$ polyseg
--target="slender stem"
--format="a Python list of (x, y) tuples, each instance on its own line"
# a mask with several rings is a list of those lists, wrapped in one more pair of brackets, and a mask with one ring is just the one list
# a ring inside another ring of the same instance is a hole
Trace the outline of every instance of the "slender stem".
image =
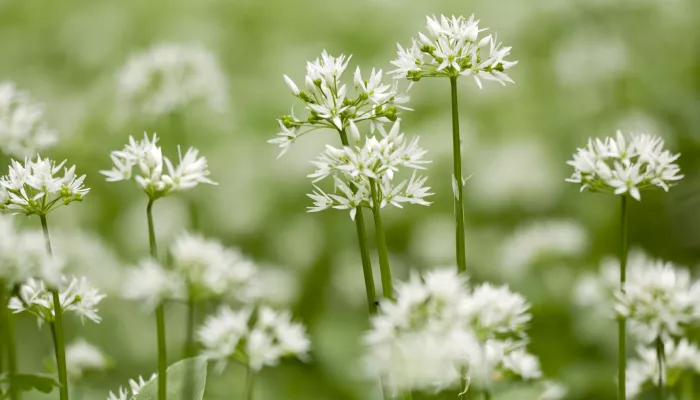
[(658, 366), (658, 400), (666, 400), (666, 382), (665, 359), (665, 352), (663, 340), (659, 336), (656, 340), (656, 351)]
[[(63, 313), (58, 290), (54, 288), (49, 290), (51, 291), (54, 310), (54, 321), (50, 324), (54, 341), (55, 353), (60, 386), (59, 391), (61, 400), (68, 400), (68, 384), (66, 368), (64, 332), (63, 327)], [(40, 217), (47, 255), (52, 256), (52, 250), (46, 215), (41, 214)]]
[(694, 381), (695, 377), (693, 372), (684, 374), (686, 375), (683, 377), (682, 386), (682, 393), (681, 400), (694, 400)]
[(386, 241), (381, 214), (380, 201), (381, 201), (377, 187), (377, 183), (375, 180), (371, 180), (370, 185), (373, 202), (372, 208), (375, 226), (375, 235), (379, 259), (383, 294), (386, 299), (393, 300), (393, 287), (391, 270), (389, 261)]
[[(186, 332), (186, 339), (183, 351), (183, 358), (195, 357), (196, 353), (194, 338), (195, 314), (197, 305), (191, 292), (188, 297), (187, 309)], [(184, 387), (184, 398), (188, 399), (193, 397), (194, 375), (194, 371), (193, 366), (188, 364), (185, 378), (183, 383)]]
[(454, 168), (453, 172), (454, 197), (454, 204), (456, 224), (456, 253), (457, 267), (459, 272), (466, 272), (466, 266), (465, 233), (464, 218), (462, 167), (461, 142), (459, 128), (458, 99), (457, 90), (457, 77), (450, 77), (451, 89), (452, 111), (453, 145), (453, 160)]
[[(618, 327), (618, 400), (626, 400), (626, 318), (623, 316), (619, 316)], [(627, 195), (621, 196), (621, 237), (620, 270), (620, 291), (625, 292), (626, 273), (628, 250)]]
[[(10, 295), (7, 292), (7, 284), (4, 280), (0, 280), (0, 329), (3, 333), (2, 340), (0, 347), (5, 346), (7, 355), (7, 370), (9, 377), (9, 385), (8, 392), (10, 400), (19, 400), (19, 393), (14, 382), (17, 371), (16, 346), (14, 334), (14, 318), (10, 311), (7, 307)], [(2, 357), (0, 354), (0, 361)]]
[(253, 398), (255, 378), (255, 372), (249, 365), (247, 368), (246, 386), (245, 393), (245, 399), (248, 400), (252, 400)]
[(491, 400), (491, 396), (492, 398), (490, 391), (486, 390), (484, 390), (483, 395), (483, 399), (486, 400)]
[[(158, 374), (158, 400), (165, 400), (167, 396), (167, 358), (166, 347), (165, 324), (164, 307), (161, 303), (156, 309), (157, 340), (158, 354), (158, 364), (157, 368)], [(155, 200), (150, 198), (147, 207), (147, 218), (149, 234), (150, 255), (153, 259), (157, 259), (157, 247), (152, 212), (152, 208)]]
[[(358, 239), (365, 285), (368, 306), (370, 315), (376, 314), (377, 310), (377, 303), (374, 279), (366, 234), (366, 231), (362, 209), (363, 208), (359, 207), (356, 210), (355, 221)], [(341, 141), (344, 146), (348, 146), (349, 142), (345, 130), (339, 130)]]

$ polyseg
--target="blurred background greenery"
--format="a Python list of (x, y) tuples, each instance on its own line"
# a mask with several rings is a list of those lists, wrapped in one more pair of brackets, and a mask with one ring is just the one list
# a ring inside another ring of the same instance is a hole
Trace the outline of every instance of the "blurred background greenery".
[[(75, 391), (85, 400), (100, 399), (139, 374), (150, 375), (155, 369), (155, 328), (152, 318), (140, 312), (139, 306), (119, 299), (118, 280), (123, 269), (147, 254), (145, 199), (132, 184), (106, 184), (97, 170), (110, 168), (109, 151), (122, 147), (128, 136), (158, 131), (165, 154), (175, 157), (177, 144), (197, 146), (208, 159), (216, 187), (201, 187), (187, 195), (198, 203), (198, 230), (244, 250), (274, 275), (270, 289), (309, 326), (314, 348), (311, 363), (291, 362), (262, 372), (257, 398), (293, 400), (363, 400), (375, 398), (358, 369), (359, 336), (368, 325), (356, 236), (346, 212), (332, 211), (307, 215), (310, 164), (331, 133), (315, 132), (276, 161), (278, 149), (265, 142), (277, 132), (276, 118), (289, 112), (293, 99), (282, 79), (283, 73), (300, 82), (306, 62), (322, 52), (354, 54), (350, 66), (390, 68), (397, 42), (405, 43), (425, 26), (425, 14), (476, 14), (512, 50), (514, 86), (487, 85), (480, 91), (470, 79), (460, 80), (460, 108), (466, 173), (468, 267), (473, 280), (508, 283), (532, 301), (531, 351), (540, 357), (545, 375), (569, 386), (571, 399), (606, 399), (614, 397), (616, 329), (612, 320), (592, 318), (574, 304), (575, 280), (586, 270), (596, 270), (603, 255), (616, 253), (618, 246), (618, 203), (613, 196), (580, 194), (577, 187), (563, 181), (571, 172), (565, 162), (588, 137), (612, 135), (616, 129), (662, 134), (670, 149), (684, 153), (679, 162), (687, 177), (669, 193), (649, 192), (631, 206), (630, 242), (652, 255), (695, 268), (700, 252), (700, 217), (697, 194), (700, 146), (700, 3), (696, 0), (435, 0), (428, 2), (409, 0), (272, 0), (78, 1), (0, 0), (0, 80), (12, 80), (46, 105), (50, 125), (61, 132), (60, 145), (44, 154), (76, 164), (92, 191), (83, 203), (52, 213), (50, 224), (60, 246), (75, 254), (110, 296), (101, 304), (101, 325), (68, 321), (67, 339), (83, 337), (102, 348), (115, 363), (109, 372), (86, 377)], [(385, 224), (395, 275), (402, 280), (412, 271), (453, 264), (453, 225), (450, 181), (451, 155), (448, 80), (426, 80), (412, 88), (411, 113), (404, 114), (403, 131), (418, 136), (434, 162), (429, 167), (433, 206), (386, 210)], [(187, 109), (178, 125), (169, 120), (134, 119), (122, 124), (115, 119), (116, 76), (130, 54), (162, 42), (201, 43), (217, 55), (229, 80), (230, 107), (222, 114)], [(48, 329), (37, 330), (35, 318), (21, 316), (18, 322), (21, 371), (41, 370), (52, 350)], [(156, 206), (156, 223), (161, 247), (190, 224), (186, 197), (162, 199)], [(244, 370), (231, 366), (224, 375), (211, 374), (205, 399), (235, 399), (242, 395)], [(170, 361), (180, 357), (184, 328), (184, 308), (175, 304), (167, 309)], [(568, 241), (546, 229), (561, 222), (572, 236)], [(55, 398), (31, 393), (26, 400)], [(39, 221), (31, 218), (22, 224), (36, 228)]]

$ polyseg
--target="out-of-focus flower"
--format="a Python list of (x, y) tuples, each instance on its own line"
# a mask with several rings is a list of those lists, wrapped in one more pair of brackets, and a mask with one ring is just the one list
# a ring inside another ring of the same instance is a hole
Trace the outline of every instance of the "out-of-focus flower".
[(163, 302), (169, 300), (173, 300), (184, 299), (186, 291), (184, 279), (178, 274), (173, 271), (165, 269), (161, 264), (150, 258), (141, 261), (137, 266), (130, 269), (127, 273), (125, 281), (123, 294), (125, 298), (142, 302), (147, 311), (153, 310)]
[(42, 105), (38, 103), (27, 93), (18, 89), (13, 82), (0, 82), (0, 151), (11, 156), (20, 158), (29, 157), (57, 143), (57, 135), (55, 131), (49, 129), (44, 119), (44, 110)]
[(43, 234), (39, 231), (32, 230), (26, 231), (18, 230), (14, 224), (12, 218), (0, 214), (0, 278), (10, 287), (24, 282), (30, 278), (36, 278), (48, 283), (52, 286), (57, 285), (60, 280), (62, 270), (65, 264), (61, 257), (53, 258), (48, 256), (45, 249)]
[(92, 345), (82, 338), (81, 338), (66, 346), (66, 368), (70, 379), (74, 380), (80, 380), (86, 373), (102, 371), (108, 367), (108, 361), (104, 354), (96, 347)]
[(539, 400), (561, 400), (565, 398), (569, 391), (567, 387), (557, 382), (546, 380), (543, 383), (544, 390), (542, 394), (540, 395)]
[[(676, 383), (678, 377), (685, 372), (696, 374), (700, 373), (700, 349), (694, 344), (684, 338), (677, 342), (670, 339), (664, 339), (664, 366), (666, 373), (664, 382), (671, 387)], [(627, 383), (626, 387), (628, 399), (636, 398), (647, 386), (658, 386), (659, 375), (657, 354), (656, 347), (638, 346), (637, 351), (637, 357), (627, 362)]]
[[(36, 162), (26, 157), (23, 164), (12, 159), (8, 174), (0, 178), (0, 184), (8, 193), (5, 203), (0, 205), (0, 209), (28, 215), (46, 215), (51, 211), (63, 205), (67, 205), (74, 201), (81, 201), (89, 191), (83, 184), (86, 175), (76, 176), (74, 165), (70, 168), (63, 168), (65, 161), (58, 164), (50, 159), (37, 156)], [(57, 176), (63, 169), (63, 176)]]
[(608, 137), (603, 140), (597, 139), (589, 139), (587, 146), (583, 148), (578, 148), (573, 160), (566, 162), (574, 168), (574, 173), (566, 181), (581, 184), (581, 191), (588, 189), (593, 192), (600, 192), (613, 193), (617, 195), (629, 195), (637, 200), (641, 199), (640, 189), (661, 188), (668, 192), (670, 186), (674, 186), (684, 176), (680, 174), (680, 168), (675, 162), (681, 154), (671, 154), (669, 150), (664, 150), (664, 143), (661, 138), (646, 134), (631, 134), (627, 140), (619, 130), (615, 138)]
[(398, 49), (398, 58), (391, 63), (398, 68), (390, 72), (398, 77), (404, 77), (413, 81), (418, 81), (423, 77), (443, 76), (447, 77), (472, 76), (479, 87), (482, 88), (482, 80), (489, 80), (498, 82), (504, 85), (508, 82), (513, 83), (512, 79), (505, 72), (518, 63), (515, 61), (508, 61), (504, 59), (509, 55), (511, 47), (502, 47), (496, 36), (490, 34), (479, 39), (479, 34), (488, 29), (479, 29), (479, 20), (475, 20), (474, 14), (467, 19), (462, 16), (449, 18), (443, 15), (439, 18), (427, 16), (427, 27), (428, 35), (418, 33), (419, 40), (413, 39), (411, 46), (404, 49), (401, 45), (397, 45)]
[[(198, 150), (191, 147), (186, 152), (184, 157), (179, 152), (179, 163), (176, 167), (167, 157), (163, 156), (161, 147), (157, 146), (158, 139), (155, 133), (150, 140), (145, 133), (143, 141), (137, 141), (130, 135), (129, 142), (122, 151), (112, 151), (111, 156), (114, 166), (111, 170), (100, 171), (106, 178), (107, 182), (114, 182), (134, 179), (141, 188), (148, 194), (151, 199), (156, 199), (178, 191), (185, 191), (193, 188), (200, 183), (217, 184), (208, 178), (209, 172), (206, 157), (198, 157)], [(134, 167), (138, 167), (138, 171), (135, 175), (133, 171)]]
[(293, 322), (289, 312), (279, 312), (265, 306), (259, 307), (255, 312), (247, 307), (236, 312), (227, 306), (223, 306), (213, 315), (208, 317), (198, 331), (199, 340), (204, 348), (202, 353), (205, 357), (217, 361), (219, 368), (223, 369), (228, 361), (232, 360), (240, 362), (255, 370), (259, 370), (266, 366), (276, 366), (282, 358), (293, 357), (305, 359), (310, 347), (310, 343), (303, 325)]
[(133, 379), (129, 380), (129, 384), (130, 390), (125, 389), (120, 387), (116, 394), (111, 391), (107, 400), (128, 400), (132, 399), (142, 390), (145, 385), (154, 380), (158, 376), (154, 373), (148, 380), (144, 380), (143, 376), (139, 376), (136, 380)]
[(227, 81), (215, 56), (203, 46), (198, 44), (183, 44), (165, 43), (156, 45), (145, 51), (132, 55), (120, 73), (118, 79), (118, 103), (121, 113), (128, 115), (132, 114), (159, 117), (178, 112), (197, 104), (202, 104), (216, 112), (223, 112), (228, 105)]

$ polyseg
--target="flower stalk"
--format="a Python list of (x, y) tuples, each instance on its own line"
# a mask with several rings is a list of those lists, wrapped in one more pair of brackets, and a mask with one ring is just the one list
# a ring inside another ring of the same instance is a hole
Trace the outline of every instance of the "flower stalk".
[[(167, 360), (166, 347), (165, 324), (164, 309), (163, 302), (156, 307), (157, 342), (158, 350), (158, 364), (157, 368), (158, 374), (158, 400), (165, 400), (167, 391)], [(147, 207), (147, 216), (149, 235), (150, 255), (156, 261), (158, 257), (154, 225), (152, 213), (152, 209), (155, 199), (150, 197)]]
[[(618, 322), (618, 400), (622, 400), (626, 399), (626, 317), (620, 314)], [(628, 236), (627, 195), (621, 195), (621, 242), (620, 265), (620, 289), (623, 294), (625, 292), (626, 272), (628, 252)]]
[(665, 352), (664, 343), (661, 337), (657, 337), (655, 341), (656, 353), (658, 365), (658, 400), (666, 400), (666, 382), (665, 359)]
[(458, 271), (462, 273), (466, 272), (465, 228), (464, 223), (463, 189), (462, 166), (461, 143), (459, 124), (458, 98), (457, 89), (457, 76), (450, 77), (451, 93), (453, 152), (453, 167), (454, 203), (456, 226), (456, 258)]
[[(14, 380), (17, 371), (16, 350), (15, 345), (13, 316), (11, 314), (11, 310), (7, 308), (9, 297), (7, 291), (7, 286), (5, 280), (0, 280), (0, 308), (0, 331), (2, 333), (0, 346), (4, 346), (7, 357), (7, 364), (4, 364), (3, 358), (0, 356), (0, 366), (5, 367), (8, 374), (9, 378), (9, 383), (8, 394), (10, 400), (19, 400), (19, 395)], [(0, 369), (0, 372), (4, 372), (5, 369)]]
[(379, 259), (382, 285), (384, 298), (393, 301), (394, 295), (391, 270), (389, 261), (386, 241), (381, 214), (381, 199), (378, 192), (377, 183), (375, 180), (371, 180), (370, 184), (372, 200), (372, 209), (375, 226), (375, 234)]
[(255, 372), (249, 365), (247, 368), (246, 384), (245, 395), (245, 399), (248, 400), (252, 400), (253, 398), (254, 388), (255, 376)]

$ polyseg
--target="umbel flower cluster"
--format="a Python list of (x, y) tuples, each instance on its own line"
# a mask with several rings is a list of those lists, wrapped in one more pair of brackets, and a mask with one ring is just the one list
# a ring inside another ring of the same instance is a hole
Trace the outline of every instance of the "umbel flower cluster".
[(28, 157), (55, 144), (57, 140), (57, 133), (50, 129), (44, 119), (44, 107), (38, 103), (27, 93), (18, 89), (13, 82), (0, 82), (0, 152), (11, 156), (23, 158)]
[(215, 314), (208, 317), (198, 331), (198, 337), (203, 347), (202, 355), (217, 362), (219, 368), (223, 369), (228, 361), (237, 361), (257, 371), (266, 366), (276, 366), (283, 357), (297, 357), (304, 360), (310, 348), (310, 343), (303, 325), (293, 322), (290, 313), (285, 311), (280, 312), (266, 306), (254, 308), (245, 307), (239, 310), (234, 310), (227, 306), (222, 306)]
[[(687, 373), (700, 374), (700, 348), (684, 338), (676, 342), (671, 339), (664, 339), (664, 365), (667, 385), (672, 387)], [(627, 398), (634, 399), (648, 388), (659, 385), (659, 369), (656, 349), (648, 346), (637, 346), (637, 358), (632, 359), (628, 362), (626, 380), (627, 384), (626, 389)]]
[(136, 379), (130, 379), (128, 383), (129, 383), (129, 388), (120, 387), (117, 393), (110, 392), (107, 400), (128, 400), (132, 399), (139, 394), (146, 384), (156, 379), (157, 375), (153, 374), (147, 380), (140, 376)]
[(398, 284), (396, 302), (383, 304), (379, 315), (372, 319), (372, 329), (363, 337), (367, 348), (364, 363), (370, 375), (379, 374), (386, 386), (399, 393), (407, 393), (412, 390), (437, 391), (447, 388), (473, 385), (488, 391), (497, 380), (516, 375), (523, 379), (536, 379), (542, 376), (537, 358), (525, 351), (527, 336), (524, 329), (530, 320), (529, 305), (521, 295), (512, 292), (505, 286), (500, 287), (484, 284), (470, 288), (465, 278), (451, 268), (431, 271), (422, 278), (415, 274), (408, 282)]
[[(424, 186), (427, 178), (418, 176), (415, 170), (424, 169), (423, 165), (430, 162), (423, 159), (426, 151), (418, 145), (418, 137), (408, 141), (400, 130), (400, 122), (396, 121), (389, 132), (380, 127), (381, 139), (374, 137), (365, 137), (364, 144), (339, 148), (327, 145), (325, 150), (313, 163), (318, 169), (308, 176), (316, 182), (332, 176), (334, 183), (334, 193), (327, 193), (314, 184), (315, 191), (308, 195), (314, 202), (311, 212), (321, 211), (330, 208), (350, 210), (350, 215), (353, 220), (358, 207), (373, 207), (377, 205), (381, 208), (389, 204), (399, 207), (404, 203), (430, 205), (424, 198), (430, 195), (430, 187)], [(393, 178), (395, 173), (399, 171), (403, 166), (414, 170), (411, 177), (396, 183)]]
[(215, 56), (200, 44), (187, 44), (165, 43), (156, 45), (145, 51), (132, 55), (120, 73), (118, 79), (118, 100), (120, 111), (124, 116), (133, 114), (155, 117), (161, 117), (180, 112), (186, 108), (196, 104), (203, 104), (210, 109), (217, 112), (223, 112), (228, 105), (227, 80), (223, 73)]
[(467, 19), (462, 16), (449, 18), (443, 15), (439, 18), (427, 16), (427, 35), (419, 32), (419, 40), (413, 39), (411, 45), (405, 48), (398, 44), (398, 59), (391, 62), (397, 68), (390, 72), (398, 77), (404, 77), (412, 81), (418, 81), (423, 77), (444, 76), (448, 77), (469, 76), (473, 77), (478, 86), (482, 88), (482, 80), (489, 80), (498, 82), (504, 85), (513, 82), (506, 71), (518, 63), (515, 61), (508, 61), (504, 59), (509, 55), (511, 47), (502, 47), (495, 36), (489, 35), (479, 38), (480, 33), (487, 29), (479, 29), (479, 20), (475, 20), (474, 15)]
[(90, 190), (83, 185), (85, 175), (79, 176), (75, 175), (75, 166), (64, 168), (65, 162), (57, 163), (47, 158), (43, 159), (37, 155), (36, 161), (26, 158), (23, 164), (12, 159), (8, 174), (0, 178), (0, 209), (28, 215), (46, 215), (51, 211), (63, 205), (67, 205), (75, 201), (81, 201)]
[(382, 82), (383, 74), (382, 70), (372, 70), (369, 79), (365, 80), (358, 66), (354, 74), (354, 93), (349, 93), (347, 84), (343, 82), (343, 75), (351, 58), (341, 54), (338, 58), (328, 55), (324, 49), (320, 59), (307, 63), (307, 73), (305, 79), (304, 90), (300, 90), (291, 78), (285, 76), (285, 81), (295, 97), (303, 102), (308, 114), (306, 118), (297, 118), (294, 114), (282, 116), (278, 121), (281, 130), (275, 139), (268, 141), (281, 147), (280, 156), (286, 152), (294, 141), (309, 132), (319, 129), (328, 128), (343, 132), (344, 136), (348, 130), (355, 140), (360, 139), (356, 124), (363, 121), (369, 121), (371, 132), (379, 125), (397, 120), (400, 109), (408, 109), (402, 105), (409, 101), (407, 94), (399, 91), (397, 83), (387, 84)]
[(637, 200), (641, 199), (640, 190), (652, 188), (661, 188), (666, 191), (684, 176), (680, 174), (680, 167), (674, 162), (681, 156), (664, 149), (664, 141), (659, 137), (647, 134), (630, 134), (627, 139), (619, 130), (614, 138), (610, 137), (603, 139), (589, 139), (587, 146), (583, 148), (578, 148), (571, 161), (566, 162), (574, 168), (574, 173), (566, 181), (581, 184), (581, 191), (604, 192), (620, 195), (629, 195)]
[[(200, 157), (197, 149), (190, 147), (183, 157), (178, 147), (179, 162), (176, 166), (169, 158), (163, 156), (161, 147), (157, 145), (158, 139), (155, 133), (151, 139), (144, 133), (144, 140), (138, 141), (130, 136), (128, 144), (120, 151), (112, 151), (111, 156), (114, 167), (110, 170), (99, 171), (107, 177), (107, 182), (114, 182), (134, 179), (139, 186), (143, 189), (150, 199), (154, 200), (168, 195), (173, 192), (189, 190), (201, 183), (217, 184), (208, 178), (209, 172), (206, 157)], [(136, 166), (137, 171), (133, 173)]]

